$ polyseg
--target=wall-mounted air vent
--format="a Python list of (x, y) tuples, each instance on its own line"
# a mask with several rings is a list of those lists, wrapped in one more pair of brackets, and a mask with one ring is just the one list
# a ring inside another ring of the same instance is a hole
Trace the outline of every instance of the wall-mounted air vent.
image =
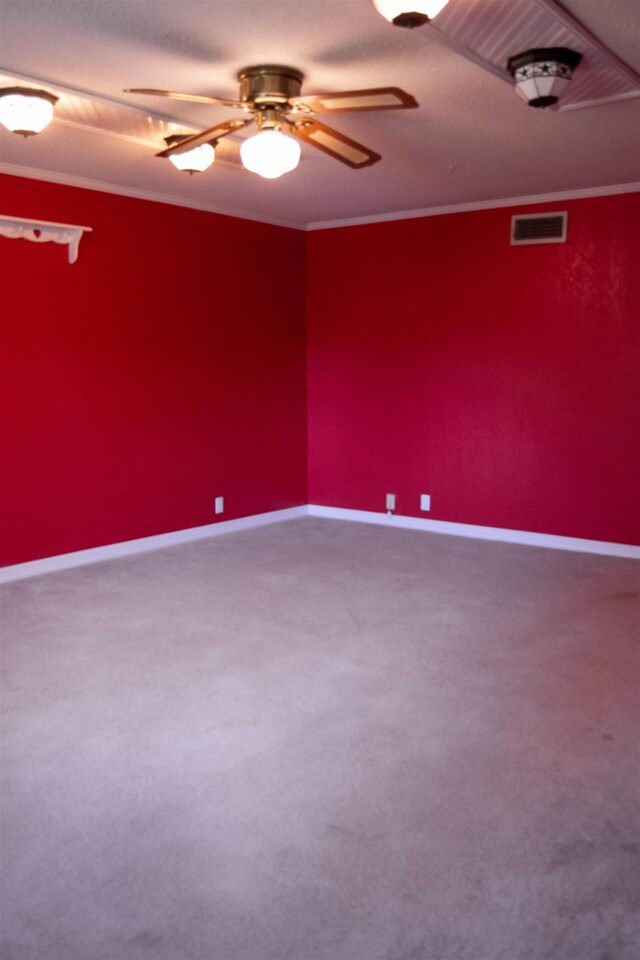
[(513, 216), (511, 220), (511, 245), (528, 244), (561, 243), (566, 241), (567, 231), (567, 211)]

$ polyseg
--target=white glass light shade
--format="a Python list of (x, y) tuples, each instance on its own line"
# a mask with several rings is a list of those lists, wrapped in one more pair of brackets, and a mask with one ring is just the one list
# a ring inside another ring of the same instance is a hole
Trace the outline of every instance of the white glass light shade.
[(435, 17), (446, 5), (449, 0), (373, 0), (375, 7), (382, 16), (390, 22), (403, 26), (417, 26)]
[(264, 130), (256, 135), (244, 141), (240, 148), (242, 163), (246, 169), (268, 179), (273, 179), (293, 170), (298, 165), (301, 151), (300, 145), (297, 140), (276, 130)]
[(190, 172), (202, 172), (213, 164), (215, 157), (215, 151), (212, 145), (205, 143), (191, 150), (178, 154), (173, 154), (169, 156), (170, 160), (178, 170)]
[(581, 54), (566, 47), (554, 47), (552, 48), (532, 48), (509, 58), (507, 68), (513, 77), (517, 93), (525, 99), (532, 107), (543, 108), (555, 105), (572, 78), (573, 71), (581, 62)]
[(24, 92), (9, 88), (6, 92), (0, 91), (0, 121), (8, 130), (24, 135), (35, 134), (41, 132), (53, 118), (53, 108), (57, 98), (40, 91), (31, 91), (25, 88)]
[(549, 106), (556, 102), (571, 80), (572, 71), (569, 67), (553, 62), (540, 62), (523, 68), (515, 72), (515, 82), (516, 90), (531, 106)]

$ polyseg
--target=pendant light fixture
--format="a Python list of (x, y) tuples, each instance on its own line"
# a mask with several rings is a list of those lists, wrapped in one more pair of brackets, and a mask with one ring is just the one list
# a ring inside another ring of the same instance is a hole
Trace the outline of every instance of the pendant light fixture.
[(387, 20), (397, 26), (408, 28), (418, 27), (433, 19), (446, 5), (449, 0), (373, 0), (374, 5), (380, 14)]
[[(182, 153), (175, 153), (170, 155), (169, 159), (178, 170), (191, 174), (204, 171), (212, 165), (215, 159), (215, 152), (214, 147), (210, 144), (206, 143)], [(170, 147), (186, 139), (190, 135), (184, 134), (176, 134), (165, 138), (165, 143)]]
[(517, 93), (525, 99), (532, 107), (545, 108), (558, 102), (559, 97), (571, 81), (573, 72), (581, 60), (581, 54), (566, 48), (539, 48), (531, 49), (510, 58), (506, 67), (514, 78)]
[(246, 169), (268, 179), (275, 179), (296, 168), (300, 160), (301, 150), (298, 140), (281, 132), (282, 119), (278, 108), (269, 106), (260, 111), (257, 118), (260, 132), (242, 142), (240, 149), (241, 160)]
[(53, 108), (59, 98), (44, 90), (19, 87), (0, 88), (0, 122), (10, 131), (25, 137), (39, 133), (46, 127), (53, 117)]

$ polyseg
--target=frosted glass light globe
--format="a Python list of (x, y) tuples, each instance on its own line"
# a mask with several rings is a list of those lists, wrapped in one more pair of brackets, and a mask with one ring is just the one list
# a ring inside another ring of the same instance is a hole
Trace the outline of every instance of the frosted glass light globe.
[(212, 145), (205, 143), (191, 150), (178, 154), (171, 154), (169, 158), (176, 168), (182, 171), (192, 172), (202, 172), (212, 165), (215, 159), (215, 152)]
[(273, 179), (293, 170), (298, 165), (301, 151), (300, 145), (297, 140), (276, 130), (265, 130), (242, 142), (240, 149), (242, 163), (246, 169), (268, 179)]
[(24, 93), (10, 93), (2, 95), (0, 90), (0, 121), (8, 130), (25, 135), (40, 133), (53, 118), (53, 107), (56, 98), (52, 98)]
[(375, 7), (382, 16), (390, 22), (409, 27), (418, 26), (434, 18), (446, 5), (449, 0), (373, 0)]

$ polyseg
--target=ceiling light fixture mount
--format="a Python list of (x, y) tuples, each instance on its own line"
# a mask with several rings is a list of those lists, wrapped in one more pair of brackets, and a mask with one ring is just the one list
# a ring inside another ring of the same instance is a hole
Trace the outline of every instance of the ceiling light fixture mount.
[(433, 19), (446, 5), (449, 0), (373, 0), (375, 7), (382, 16), (394, 25), (406, 28), (413, 28), (421, 26)]
[(506, 67), (514, 78), (517, 93), (529, 102), (530, 107), (546, 108), (558, 102), (559, 97), (571, 80), (573, 72), (582, 58), (582, 54), (563, 47), (555, 48), (534, 48), (511, 57)]
[(41, 132), (53, 118), (53, 109), (59, 98), (45, 90), (15, 86), (11, 87), (0, 88), (0, 122), (10, 131), (25, 137)]
[[(209, 168), (215, 160), (215, 151), (213, 146), (207, 142), (192, 149), (188, 149), (181, 153), (172, 153), (169, 158), (173, 165), (179, 170), (190, 174), (202, 172)], [(165, 138), (168, 148), (174, 147), (191, 136), (187, 134), (175, 134)]]
[(243, 105), (270, 106), (277, 104), (286, 105), (289, 101), (293, 101), (300, 97), (303, 78), (303, 73), (295, 68), (279, 65), (270, 64), (250, 67), (240, 70), (237, 76), (240, 90), (240, 99)]

